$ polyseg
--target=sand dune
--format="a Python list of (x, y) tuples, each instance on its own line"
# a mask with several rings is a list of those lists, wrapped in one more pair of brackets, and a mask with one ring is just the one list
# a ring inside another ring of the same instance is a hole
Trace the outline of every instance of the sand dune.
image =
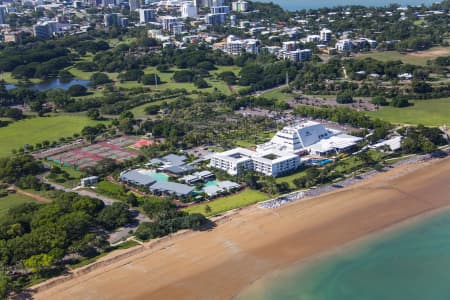
[(254, 207), (242, 210), (228, 219), (221, 221), (216, 228), (207, 232), (195, 232), (177, 236), (141, 253), (112, 265), (91, 272), (34, 295), (38, 299), (228, 299), (254, 281), (274, 270), (312, 256), (425, 212), (450, 205), (450, 158), (420, 165), (403, 166), (376, 176), (360, 184), (307, 201), (297, 202), (272, 210), (261, 209)]

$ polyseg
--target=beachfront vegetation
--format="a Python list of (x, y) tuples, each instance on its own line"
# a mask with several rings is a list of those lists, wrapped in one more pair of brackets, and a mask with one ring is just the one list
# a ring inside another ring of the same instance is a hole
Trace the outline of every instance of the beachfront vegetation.
[(145, 222), (141, 223), (135, 233), (136, 237), (142, 240), (147, 240), (164, 236), (182, 229), (188, 229), (199, 230), (209, 223), (203, 215), (196, 213), (190, 213), (183, 211), (177, 210), (176, 205), (165, 199), (160, 199), (154, 198), (152, 199), (144, 199), (142, 208), (150, 219), (153, 221), (149, 222)]

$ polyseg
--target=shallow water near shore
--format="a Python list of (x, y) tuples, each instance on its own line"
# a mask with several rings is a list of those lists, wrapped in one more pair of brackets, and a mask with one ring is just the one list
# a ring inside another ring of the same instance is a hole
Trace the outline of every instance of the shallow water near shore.
[(300, 263), (284, 270), (280, 270), (256, 282), (236, 297), (240, 300), (264, 299), (262, 300), (282, 299), (311, 300), (376, 300), (380, 299), (389, 300), (446, 300), (450, 299), (450, 213), (448, 209), (441, 212), (417, 220), (369, 238), (344, 247), (334, 252), (305, 263)]

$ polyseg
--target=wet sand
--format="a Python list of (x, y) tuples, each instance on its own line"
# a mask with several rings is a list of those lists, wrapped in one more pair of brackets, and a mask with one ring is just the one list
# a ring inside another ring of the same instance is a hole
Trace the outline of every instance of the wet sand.
[(219, 222), (216, 228), (206, 232), (191, 232), (174, 237), (129, 258), (80, 276), (34, 295), (35, 299), (229, 299), (253, 282), (270, 272), (331, 249), (408, 219), (450, 205), (450, 158), (443, 160), (411, 165), (404, 165), (347, 188), (317, 197), (308, 201), (295, 202), (276, 209), (261, 209), (254, 206), (243, 210)]

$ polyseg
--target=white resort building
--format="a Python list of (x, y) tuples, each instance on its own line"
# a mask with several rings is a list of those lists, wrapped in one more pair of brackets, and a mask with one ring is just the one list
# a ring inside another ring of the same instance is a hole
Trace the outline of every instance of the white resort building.
[(309, 154), (319, 156), (338, 153), (347, 151), (354, 147), (361, 139), (341, 132), (337, 130), (328, 129), (321, 124), (316, 122), (308, 121), (296, 125), (288, 126), (277, 132), (275, 136), (268, 142), (257, 146), (256, 151), (238, 147), (234, 149), (213, 155), (210, 162), (211, 167), (223, 170), (232, 175), (236, 175), (242, 170), (252, 170), (256, 172), (275, 177), (289, 173), (297, 169), (301, 164), (300, 156)]

